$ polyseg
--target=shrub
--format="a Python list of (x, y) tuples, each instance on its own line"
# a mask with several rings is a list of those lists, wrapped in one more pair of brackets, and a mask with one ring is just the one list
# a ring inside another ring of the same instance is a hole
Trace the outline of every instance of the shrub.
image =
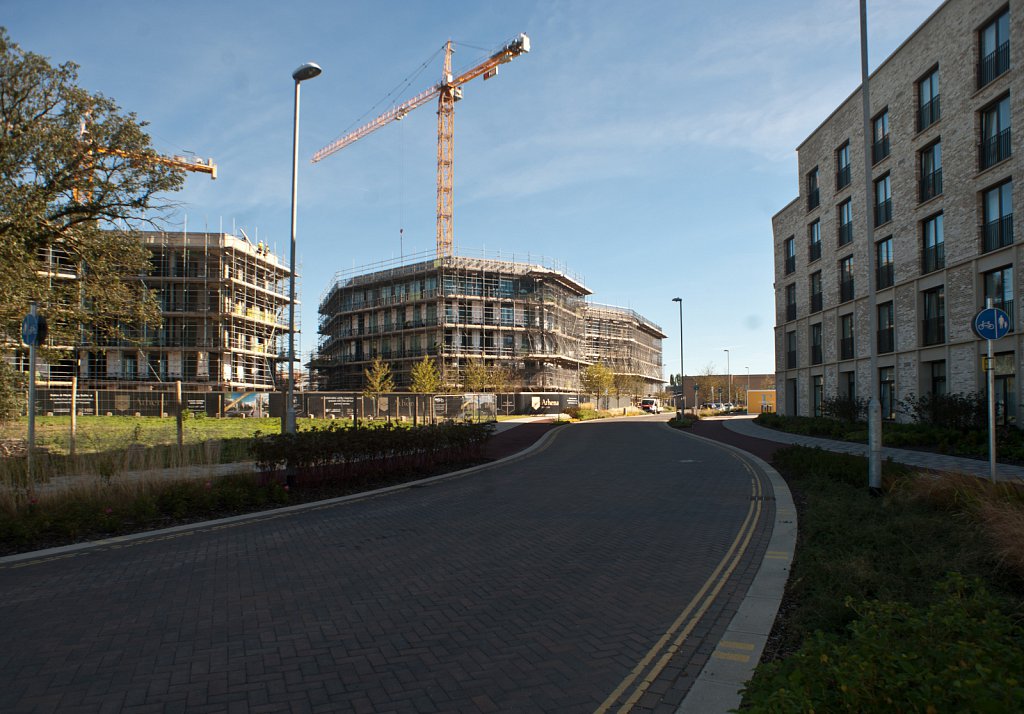
[(822, 413), (826, 417), (838, 420), (847, 424), (852, 424), (866, 421), (868, 401), (862, 398), (844, 396), (826, 397), (822, 403)]
[(938, 588), (938, 599), (927, 607), (916, 607), (896, 602), (865, 601), (853, 608), (858, 616), (842, 635), (817, 632), (790, 658), (762, 666), (744, 692), (749, 712), (986, 711), (991, 712), (1016, 711), (1024, 697), (1024, 632), (1018, 620), (999, 611), (1006, 603), (990, 594), (978, 581), (967, 581), (953, 573)]
[(987, 429), (987, 396), (973, 392), (965, 394), (956, 393), (950, 394), (925, 394), (918, 397), (912, 394), (899, 402), (899, 411), (912, 417), (915, 422), (963, 431), (982, 430)]

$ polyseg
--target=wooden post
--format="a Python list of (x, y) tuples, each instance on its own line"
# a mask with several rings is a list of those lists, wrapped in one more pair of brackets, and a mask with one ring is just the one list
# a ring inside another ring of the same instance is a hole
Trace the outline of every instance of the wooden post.
[(176, 380), (175, 385), (176, 416), (177, 436), (177, 441), (180, 449), (183, 445), (183, 425), (182, 402), (181, 380)]

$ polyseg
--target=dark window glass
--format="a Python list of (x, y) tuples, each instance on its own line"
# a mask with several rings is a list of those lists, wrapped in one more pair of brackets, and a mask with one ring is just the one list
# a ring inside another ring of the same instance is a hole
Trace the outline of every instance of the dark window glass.
[(893, 247), (892, 237), (890, 236), (876, 243), (876, 288), (880, 289), (892, 286), (894, 282)]
[(1010, 157), (1011, 153), (1010, 112), (1010, 99), (1007, 95), (981, 113), (981, 138), (979, 150), (979, 163), (982, 170)]
[(823, 307), (821, 271), (818, 271), (810, 275), (810, 313), (820, 312)]
[(843, 246), (851, 242), (853, 238), (852, 211), (852, 204), (850, 198), (839, 205), (838, 210), (838, 242), (839, 246)]
[(943, 215), (939, 214), (923, 221), (922, 226), (922, 273), (929, 273), (944, 268), (944, 242)]
[(839, 261), (839, 296), (840, 302), (845, 302), (853, 299), (854, 291), (853, 256), (848, 256)]
[(872, 159), (873, 163), (877, 163), (890, 154), (890, 142), (888, 110), (886, 109), (873, 120), (873, 132)]
[(850, 184), (851, 180), (850, 151), (849, 146), (849, 142), (845, 142), (836, 152), (836, 163), (837, 167), (836, 178), (836, 186), (837, 190), (841, 189)]
[(942, 177), (941, 142), (936, 142), (920, 153), (919, 157), (920, 173), (920, 201), (926, 201), (942, 193)]
[(1008, 10), (1002, 13), (991, 22), (981, 29), (979, 33), (979, 52), (978, 81), (979, 87), (984, 86), (1009, 69), (1009, 14)]
[(815, 365), (822, 363), (822, 325), (818, 323), (810, 325), (810, 364)]
[(922, 333), (924, 345), (930, 345), (941, 344), (945, 342), (945, 328), (944, 287), (939, 287), (923, 292), (923, 328)]
[(795, 272), (796, 263), (795, 248), (795, 237), (791, 236), (786, 240), (784, 245), (785, 267), (785, 272), (787, 275)]
[(1008, 181), (983, 193), (983, 250), (987, 252), (1013, 244), (1012, 182)]
[(879, 397), (881, 405), (882, 418), (890, 421), (895, 419), (896, 415), (896, 396), (895, 371), (893, 367), (884, 367), (879, 369)]
[(794, 320), (797, 316), (796, 293), (796, 284), (791, 284), (786, 286), (786, 317), (787, 321)]
[(893, 304), (891, 301), (878, 306), (878, 320), (877, 349), (878, 353), (886, 353), (894, 351), (894, 313)]
[(841, 315), (839, 321), (839, 335), (840, 343), (839, 345), (840, 359), (852, 359), (854, 355), (853, 314)]
[(921, 131), (937, 121), (940, 117), (939, 88), (939, 73), (937, 68), (920, 81), (918, 88), (919, 105), (918, 110), (918, 130)]
[(983, 274), (983, 301), (981, 307), (986, 307), (988, 298), (992, 300), (992, 306), (1006, 312), (1010, 319), (1011, 329), (1014, 322), (1012, 276), (1012, 266), (1006, 266)]
[(786, 350), (787, 354), (786, 359), (787, 369), (792, 369), (797, 367), (797, 348), (796, 331), (790, 331), (786, 333)]
[(821, 258), (821, 244), (820, 221), (815, 220), (809, 227), (809, 257), (810, 263)]
[(808, 211), (816, 208), (820, 203), (820, 195), (818, 181), (819, 172), (817, 166), (807, 175), (808, 195)]
[(883, 177), (875, 181), (875, 227), (879, 226), (891, 220), (892, 216), (892, 205), (890, 177), (888, 174)]

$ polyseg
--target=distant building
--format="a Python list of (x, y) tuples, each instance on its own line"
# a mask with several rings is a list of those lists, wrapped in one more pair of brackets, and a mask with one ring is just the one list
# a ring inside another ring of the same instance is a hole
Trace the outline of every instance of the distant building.
[[(1009, 60), (1024, 51), (1024, 6), (1003, 0), (948, 0), (875, 71), (870, 80), (870, 196), (865, 196), (864, 136), (861, 91), (854, 91), (798, 148), (800, 196), (773, 217), (776, 300), (776, 360), (779, 412), (815, 416), (828, 396), (869, 397), (873, 381), (879, 383), (883, 418), (897, 419), (899, 401), (911, 395), (986, 392), (982, 358), (986, 345), (972, 333), (971, 319), (990, 299), (1011, 316), (1012, 332), (995, 343), (995, 394), (1001, 423), (1016, 423), (1021, 388), (1016, 378), (1022, 355), (1020, 310), (1014, 309), (1021, 286), (1018, 268), (1022, 210), (1019, 182), (1024, 170), (1020, 128), (1024, 123), (1024, 73)], [(868, 372), (872, 347), (878, 356), (876, 375)], [(870, 311), (875, 310), (877, 333), (869, 333)]]
[(667, 336), (659, 326), (630, 309), (592, 303), (588, 303), (585, 310), (586, 342), (586, 355), (589, 362), (600, 362), (615, 373), (636, 380), (641, 387), (641, 394), (651, 394), (661, 390), (664, 385), (662, 373), (662, 340)]

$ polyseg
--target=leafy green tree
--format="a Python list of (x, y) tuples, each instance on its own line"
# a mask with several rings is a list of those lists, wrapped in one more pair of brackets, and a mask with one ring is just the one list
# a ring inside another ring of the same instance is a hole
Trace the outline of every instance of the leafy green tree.
[(16, 370), (4, 361), (0, 359), (0, 425), (21, 415), (25, 402), (25, 388), (26, 378), (24, 374)]
[(436, 393), (440, 391), (442, 383), (439, 371), (436, 364), (433, 359), (428, 356), (424, 356), (422, 360), (413, 365), (411, 372), (411, 380), (410, 391), (417, 393)]
[(465, 392), (482, 392), (487, 390), (491, 384), (491, 378), (490, 371), (482, 359), (473, 358), (468, 360), (465, 368), (464, 385)]
[(644, 394), (646, 384), (643, 379), (636, 375), (622, 374), (616, 374), (614, 377), (614, 388), (617, 396), (628, 396), (635, 397)]
[(609, 368), (600, 363), (596, 363), (587, 367), (580, 376), (581, 386), (586, 393), (599, 397), (605, 397), (607, 402), (607, 395), (614, 383), (614, 374)]
[(516, 381), (518, 376), (516, 370), (510, 366), (494, 365), (490, 372), (490, 385), (495, 393), (505, 393), (511, 391), (512, 386)]
[[(125, 338), (124, 326), (159, 323), (159, 311), (140, 280), (124, 279), (146, 274), (149, 255), (133, 231), (154, 225), (174, 205), (158, 196), (181, 188), (184, 171), (158, 163), (143, 126), (134, 113), (124, 114), (113, 100), (77, 87), (77, 65), (70, 62), (54, 67), (43, 57), (21, 49), (0, 27), (0, 286), (0, 342), (17, 343), (21, 320), (32, 300), (39, 302), (41, 312), (47, 316), (53, 344), (67, 345), (79, 342), (79, 326), (101, 338)], [(43, 255), (59, 259), (64, 273), (74, 274), (77, 278), (54, 280), (38, 267)]]
[(391, 370), (390, 365), (378, 355), (374, 357), (370, 367), (364, 370), (365, 384), (363, 392), (365, 396), (376, 398), (385, 393), (389, 393), (394, 391), (394, 382)]

